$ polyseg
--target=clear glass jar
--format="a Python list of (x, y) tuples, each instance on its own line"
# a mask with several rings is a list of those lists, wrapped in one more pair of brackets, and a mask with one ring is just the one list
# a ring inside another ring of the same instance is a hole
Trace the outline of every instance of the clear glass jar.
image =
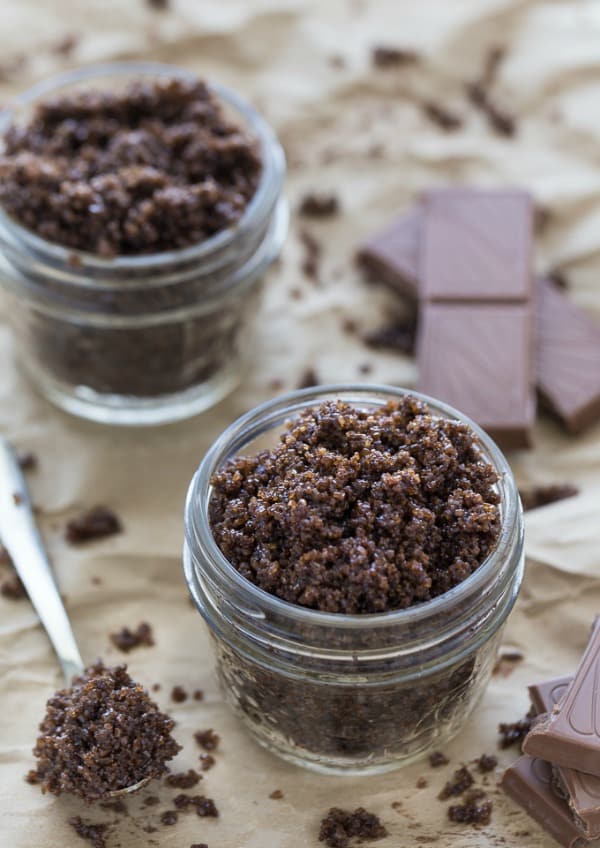
[(438, 746), (458, 732), (485, 689), (492, 670), (505, 621), (518, 595), (524, 567), (522, 512), (516, 486), (506, 459), (487, 435), (465, 416), (440, 402), (411, 392), (429, 404), (434, 414), (467, 422), (480, 438), (482, 455), (498, 470), (502, 526), (498, 544), (486, 561), (465, 581), (439, 597), (408, 609), (373, 615), (326, 614), (279, 600), (242, 577), (223, 556), (212, 537), (208, 515), (212, 474), (234, 455), (251, 454), (275, 445), (287, 421), (306, 408), (329, 399), (341, 399), (361, 408), (374, 408), (410, 392), (384, 386), (333, 386), (296, 392), (260, 406), (231, 425), (212, 446), (192, 480), (187, 497), (185, 519), (184, 571), (190, 592), (213, 637), (218, 674), (226, 699), (258, 742), (286, 760), (321, 771), (356, 773), (385, 771), (406, 764)]
[[(0, 281), (10, 300), (7, 313), (14, 328), (19, 357), (28, 374), (48, 398), (71, 413), (105, 423), (138, 425), (162, 423), (187, 417), (213, 405), (233, 389), (241, 378), (243, 363), (251, 360), (251, 326), (264, 273), (279, 253), (287, 231), (288, 209), (281, 196), (286, 166), (283, 151), (273, 131), (254, 109), (236, 94), (216, 84), (210, 84), (230, 114), (260, 143), (264, 168), (258, 188), (238, 224), (193, 247), (143, 256), (106, 259), (48, 242), (17, 224), (0, 209)], [(141, 78), (194, 77), (178, 67), (148, 63), (119, 63), (85, 68), (58, 76), (23, 93), (0, 116), (0, 137), (11, 123), (23, 121), (43, 98), (90, 87), (114, 88)]]

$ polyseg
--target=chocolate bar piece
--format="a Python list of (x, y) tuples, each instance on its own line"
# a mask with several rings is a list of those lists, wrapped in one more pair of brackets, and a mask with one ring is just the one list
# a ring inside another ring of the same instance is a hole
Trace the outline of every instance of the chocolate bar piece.
[(390, 225), (367, 240), (357, 253), (356, 261), (368, 274), (383, 282), (410, 300), (416, 300), (418, 286), (420, 235), (422, 223), (422, 207), (416, 206), (410, 211), (394, 220)]
[(524, 741), (523, 750), (532, 756), (541, 757), (557, 765), (600, 777), (600, 627), (596, 621), (583, 657), (565, 697), (545, 720), (534, 726)]
[[(585, 834), (588, 839), (597, 839), (600, 835), (600, 778), (577, 771), (556, 766), (553, 770), (553, 782), (560, 795), (566, 799), (577, 825)], [(550, 713), (565, 695), (573, 679), (572, 677), (563, 677), (530, 686), (529, 690), (532, 701), (539, 713)]]
[(572, 675), (569, 675), (530, 685), (528, 689), (531, 701), (538, 714), (547, 713), (551, 712), (565, 694), (573, 679)]
[(533, 390), (533, 360), (532, 317), (527, 305), (502, 305), (425, 303), (422, 307), (418, 346), (419, 390), (454, 406), (476, 421), (505, 449), (528, 447), (531, 443), (531, 436), (535, 415), (535, 396)]
[(559, 843), (566, 848), (583, 848), (589, 843), (584, 834), (577, 827), (571, 815), (567, 803), (556, 795), (552, 788), (552, 770), (550, 764), (540, 759), (524, 756), (505, 771), (500, 781), (501, 788)]
[(537, 282), (537, 382), (542, 400), (555, 412), (570, 432), (579, 433), (600, 418), (600, 328), (575, 304), (571, 302), (550, 280), (541, 278)]
[(426, 198), (421, 250), (420, 296), (424, 300), (434, 301), (493, 302), (525, 302), (531, 299), (533, 292), (532, 276), (533, 206), (530, 195), (522, 191), (490, 191), (470, 189), (447, 189), (429, 193)]
[[(536, 281), (536, 380), (542, 401), (556, 414), (570, 432), (579, 433), (600, 419), (600, 326), (594, 323), (585, 312), (568, 298), (548, 279), (539, 276)], [(389, 227), (371, 237), (359, 252), (358, 261), (363, 268), (413, 302), (418, 299), (420, 241), (424, 215), (422, 206), (415, 206), (412, 210), (396, 219)]]

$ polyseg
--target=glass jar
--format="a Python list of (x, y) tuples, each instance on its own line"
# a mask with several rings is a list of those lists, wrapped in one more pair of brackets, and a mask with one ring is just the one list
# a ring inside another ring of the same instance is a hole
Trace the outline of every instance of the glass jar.
[[(184, 570), (190, 592), (211, 633), (220, 681), (226, 698), (258, 743), (287, 760), (320, 771), (359, 773), (384, 771), (406, 764), (438, 746), (458, 732), (483, 693), (494, 665), (504, 623), (518, 595), (524, 568), (522, 512), (515, 483), (507, 461), (492, 440), (467, 417), (436, 400), (397, 388), (381, 386), (333, 386), (295, 392), (260, 406), (231, 425), (211, 447), (191, 482), (186, 503), (185, 522)], [(482, 456), (497, 469), (502, 523), (499, 540), (493, 552), (469, 578), (441, 596), (407, 609), (371, 615), (327, 614), (279, 600), (241, 576), (225, 558), (213, 539), (208, 518), (212, 474), (232, 457), (274, 447), (287, 421), (308, 407), (337, 398), (364, 409), (375, 408), (409, 393), (429, 404), (433, 414), (466, 422), (479, 436)]]
[[(211, 85), (227, 112), (259, 142), (264, 166), (258, 188), (238, 223), (197, 245), (172, 252), (108, 259), (53, 244), (28, 231), (0, 210), (0, 281), (10, 299), (7, 312), (13, 327), (19, 358), (27, 373), (49, 399), (70, 412), (99, 422), (133, 425), (161, 423), (184, 418), (209, 407), (229, 393), (240, 381), (243, 363), (251, 360), (251, 326), (264, 273), (279, 253), (287, 231), (288, 209), (281, 196), (286, 166), (283, 151), (273, 131), (254, 109), (236, 94), (219, 85)], [(112, 88), (143, 78), (178, 77), (191, 80), (195, 76), (177, 67), (150, 63), (121, 63), (84, 68), (58, 76), (23, 93), (0, 116), (0, 136), (12, 122), (22, 122), (42, 99), (92, 86)]]

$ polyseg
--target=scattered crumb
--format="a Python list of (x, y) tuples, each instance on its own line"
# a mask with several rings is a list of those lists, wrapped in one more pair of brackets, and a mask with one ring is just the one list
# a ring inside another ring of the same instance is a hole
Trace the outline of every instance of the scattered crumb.
[(428, 782), (426, 778), (424, 777), (419, 777), (416, 782), (416, 788), (420, 789), (424, 789), (428, 786)]
[(373, 66), (379, 68), (395, 68), (418, 63), (420, 59), (420, 54), (416, 51), (411, 49), (394, 47), (383, 45), (377, 45), (372, 50), (371, 56)]
[(191, 845), (190, 848), (208, 848), (208, 847), (207, 843), (195, 843)]
[(304, 250), (304, 255), (301, 264), (301, 271), (308, 277), (314, 280), (318, 280), (320, 268), (320, 261), (322, 254), (322, 249), (321, 244), (316, 237), (304, 229), (299, 232), (299, 238)]
[(119, 798), (116, 799), (99, 802), (99, 807), (113, 812), (120, 815), (127, 815), (128, 811), (126, 806), (123, 800)]
[(482, 754), (477, 762), (477, 767), (481, 773), (487, 773), (492, 771), (497, 767), (498, 762), (497, 758), (493, 755)]
[(155, 806), (160, 803), (160, 798), (157, 796), (152, 795), (145, 798), (143, 802), (143, 806), (146, 807)]
[(151, 688), (153, 692), (157, 692), (161, 690), (161, 688), (162, 688), (160, 683), (154, 683)]
[(24, 780), (28, 783), (32, 785), (36, 785), (42, 782), (43, 778), (36, 769), (32, 769), (25, 775)]
[(171, 694), (171, 700), (176, 703), (182, 703), (188, 699), (188, 693), (181, 685), (177, 685), (172, 688)]
[(408, 355), (414, 355), (416, 339), (416, 322), (413, 316), (401, 320), (399, 319), (390, 324), (385, 324), (369, 332), (362, 338), (365, 345), (373, 349), (380, 350), (389, 350), (398, 351)]
[(358, 366), (358, 370), (361, 375), (368, 375), (372, 373), (373, 367), (371, 363), (365, 362), (367, 363), (362, 363)]
[(515, 745), (520, 744), (531, 728), (535, 715), (532, 708), (526, 717), (513, 723), (500, 723), (498, 727), (498, 731), (500, 735), (499, 746), (502, 750)]
[(0, 581), (0, 594), (8, 600), (17, 601), (28, 597), (25, 587), (17, 574), (15, 574)]
[(275, 392), (281, 391), (284, 385), (284, 381), (280, 378), (274, 378), (269, 381), (268, 387), (270, 391)]
[(304, 296), (304, 292), (298, 287), (294, 287), (289, 290), (289, 294), (292, 300), (296, 300), (297, 301), (302, 300)]
[(564, 272), (558, 269), (551, 269), (545, 274), (546, 278), (550, 280), (553, 284), (562, 290), (567, 290), (570, 286), (569, 281), (567, 277)]
[(334, 216), (338, 214), (340, 210), (340, 205), (338, 197), (334, 194), (323, 194), (312, 192), (303, 196), (299, 206), (299, 215), (306, 217), (321, 218)]
[(22, 504), (24, 500), (23, 495), (19, 492), (13, 492), (12, 496), (14, 504), (18, 506)]
[(433, 752), (429, 755), (429, 763), (432, 768), (438, 768), (446, 765), (449, 763), (449, 759), (441, 752), (437, 751)]
[(170, 5), (170, 0), (146, 0), (147, 4), (151, 9), (159, 11), (164, 11), (168, 9)]
[(165, 782), (170, 786), (183, 789), (188, 789), (193, 787), (198, 784), (199, 781), (202, 780), (202, 776), (193, 769), (190, 769), (186, 772), (184, 772), (168, 775)]
[(457, 113), (452, 111), (438, 103), (432, 101), (428, 101), (423, 104), (423, 112), (426, 117), (440, 128), (446, 131), (454, 131), (460, 129), (463, 125), (463, 118)]
[(96, 576), (92, 576), (90, 580), (91, 583), (96, 586), (102, 585), (102, 579)]
[(68, 542), (75, 545), (94, 540), (104, 538), (122, 532), (122, 524), (116, 514), (106, 507), (97, 506), (70, 520), (66, 527), (66, 538)]
[(395, 801), (391, 803), (391, 807), (395, 810), (397, 811), (401, 810), (403, 806), (403, 802), (399, 801)]
[(206, 751), (213, 751), (217, 749), (221, 738), (211, 729), (203, 731), (199, 731), (193, 734), (198, 745)]
[(219, 817), (219, 812), (213, 800), (202, 795), (192, 796), (182, 793), (174, 799), (173, 803), (178, 810), (186, 811), (193, 808), (199, 817)]
[(110, 641), (121, 651), (127, 653), (133, 649), (141, 646), (152, 647), (155, 643), (151, 626), (146, 622), (141, 622), (133, 632), (128, 627), (124, 627), (115, 633), (110, 634)]
[(78, 835), (83, 839), (89, 842), (95, 848), (106, 848), (106, 833), (108, 829), (108, 824), (97, 824), (85, 822), (79, 815), (68, 819), (68, 822)]
[(38, 459), (35, 453), (28, 451), (18, 454), (18, 461), (20, 468), (24, 471), (33, 471), (37, 469), (38, 465)]
[(160, 819), (161, 824), (168, 826), (176, 825), (178, 818), (177, 812), (173, 810), (167, 810), (161, 814)]
[(207, 771), (211, 769), (216, 763), (215, 758), (211, 754), (202, 753), (200, 756), (200, 766), (202, 771)]
[(575, 496), (579, 494), (579, 489), (575, 486), (568, 483), (562, 484), (552, 484), (543, 486), (539, 486), (519, 490), (524, 511), (535, 509), (555, 502)]
[(486, 825), (490, 824), (493, 805), (492, 801), (488, 799), (482, 800), (477, 792), (473, 796), (467, 797), (464, 804), (450, 806), (448, 810), (448, 817), (450, 821), (458, 823), (475, 825), (477, 824)]
[(378, 816), (360, 807), (352, 812), (346, 811), (339, 808), (332, 807), (321, 821), (319, 836), (319, 841), (324, 842), (331, 848), (348, 848), (351, 839), (356, 838), (359, 842), (370, 841), (381, 839), (388, 835), (387, 830), (382, 824)]
[(512, 672), (517, 664), (524, 660), (524, 655), (521, 651), (515, 650), (501, 652), (498, 656), (492, 672), (493, 675), (500, 675), (507, 678)]
[(534, 229), (537, 234), (543, 233), (552, 220), (552, 213), (549, 207), (538, 204), (534, 204)]
[(274, 800), (279, 800), (283, 798), (284, 794), (281, 789), (277, 789), (270, 793), (269, 798), (273, 799)]
[(302, 374), (298, 382), (297, 387), (299, 389), (303, 389), (318, 386), (320, 381), (318, 376), (313, 368), (307, 368)]
[(345, 317), (341, 323), (341, 328), (343, 332), (350, 335), (354, 335), (358, 333), (359, 327), (358, 322), (354, 319), (350, 317)]
[(475, 82), (467, 85), (467, 95), (474, 106), (484, 113), (491, 128), (495, 130), (498, 134), (508, 137), (514, 136), (516, 132), (516, 122), (513, 116), (512, 116), (491, 99), (485, 85), (480, 82)]
[(467, 767), (463, 766), (455, 771), (452, 777), (438, 795), (439, 800), (446, 800), (447, 798), (460, 795), (472, 786), (474, 782), (473, 777)]
[(203, 690), (199, 689), (195, 689), (193, 693), (193, 699), (198, 702), (203, 701), (204, 699), (204, 694)]
[(61, 37), (50, 46), (50, 51), (56, 55), (67, 57), (70, 57), (79, 44), (80, 38), (76, 33), (67, 33)]

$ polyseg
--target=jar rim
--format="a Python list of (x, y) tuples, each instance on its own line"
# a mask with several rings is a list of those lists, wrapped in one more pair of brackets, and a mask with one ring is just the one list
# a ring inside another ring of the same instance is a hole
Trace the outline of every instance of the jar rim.
[[(509, 464), (498, 446), (484, 430), (467, 416), (446, 403), (410, 389), (387, 385), (358, 383), (354, 384), (334, 384), (293, 391), (261, 404), (240, 417), (226, 428), (206, 453), (189, 486), (185, 507), (186, 542), (196, 546), (209, 558), (217, 576), (233, 585), (245, 595), (250, 603), (254, 601), (265, 612), (282, 615), (296, 622), (319, 626), (365, 631), (383, 626), (412, 625), (440, 614), (459, 605), (462, 599), (485, 588), (511, 550), (517, 529), (522, 526), (521, 507), (517, 487)], [(366, 614), (347, 614), (323, 612), (289, 602), (267, 592), (240, 574), (220, 550), (211, 531), (208, 512), (212, 476), (217, 467), (246, 444), (271, 429), (270, 424), (280, 423), (282, 413), (291, 418), (303, 410), (330, 397), (359, 405), (361, 400), (377, 400), (381, 406), (388, 400), (411, 396), (426, 404), (434, 414), (464, 423), (474, 431), (483, 450), (482, 454), (494, 467), (498, 474), (498, 488), (503, 508), (500, 533), (494, 549), (471, 575), (451, 589), (427, 601), (402, 609)]]
[[(20, 242), (55, 262), (80, 272), (73, 282), (79, 285), (98, 286), (98, 281), (82, 276), (81, 271), (157, 271), (173, 265), (203, 260), (228, 248), (234, 240), (253, 227), (256, 219), (268, 214), (278, 195), (285, 172), (285, 156), (276, 135), (268, 123), (252, 105), (235, 91), (217, 82), (207, 80), (206, 84), (226, 106), (231, 107), (241, 115), (251, 133), (260, 142), (263, 168), (258, 186), (240, 219), (232, 226), (219, 232), (197, 244), (176, 250), (133, 256), (120, 256), (105, 258), (91, 252), (81, 251), (44, 239), (23, 226), (0, 207), (0, 228), (17, 236)], [(157, 62), (124, 61), (95, 64), (61, 73), (37, 83), (11, 99), (0, 111), (0, 138), (4, 135), (18, 109), (33, 103), (39, 98), (65, 87), (102, 78), (135, 76), (160, 77), (175, 77), (190, 81), (198, 79), (198, 74), (176, 65)], [(79, 261), (73, 266), (73, 256)]]

